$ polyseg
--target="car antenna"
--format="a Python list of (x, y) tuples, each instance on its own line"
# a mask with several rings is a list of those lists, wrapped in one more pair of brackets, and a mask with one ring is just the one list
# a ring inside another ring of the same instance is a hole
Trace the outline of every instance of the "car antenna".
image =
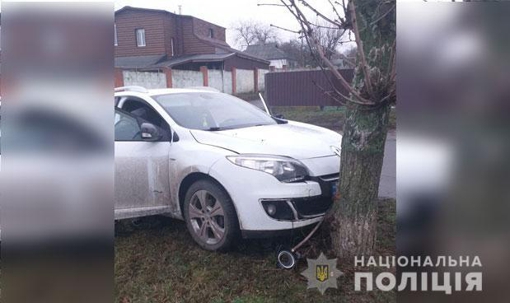
[(272, 116), (263, 97), (261, 93), (259, 91), (259, 95), (260, 99), (262, 102), (264, 106), (265, 110), (266, 111), (268, 115)]

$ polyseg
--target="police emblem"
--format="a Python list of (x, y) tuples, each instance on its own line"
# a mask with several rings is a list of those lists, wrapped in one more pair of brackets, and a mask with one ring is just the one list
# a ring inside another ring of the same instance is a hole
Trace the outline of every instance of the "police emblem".
[(308, 279), (308, 284), (307, 289), (313, 288), (317, 288), (323, 295), (327, 288), (337, 288), (337, 278), (344, 274), (336, 268), (337, 259), (327, 259), (322, 252), (318, 259), (307, 259), (308, 267), (306, 270), (300, 273)]
[(329, 274), (328, 265), (316, 265), (316, 279), (321, 282), (323, 282), (329, 278)]

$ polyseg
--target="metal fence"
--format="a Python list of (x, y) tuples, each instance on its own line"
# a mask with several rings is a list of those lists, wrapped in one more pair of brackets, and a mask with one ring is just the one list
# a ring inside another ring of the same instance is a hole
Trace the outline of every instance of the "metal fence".
[[(265, 75), (266, 100), (269, 106), (335, 106), (341, 105), (327, 94), (333, 92), (333, 87), (344, 95), (349, 95), (345, 89), (336, 78), (331, 71), (313, 70), (299, 70), (301, 71), (270, 72)], [(348, 82), (352, 82), (353, 74), (352, 69), (338, 70)]]

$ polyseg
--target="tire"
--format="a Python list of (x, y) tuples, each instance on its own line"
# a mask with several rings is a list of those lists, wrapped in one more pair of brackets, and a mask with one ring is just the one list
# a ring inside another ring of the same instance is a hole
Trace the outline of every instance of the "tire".
[(212, 251), (226, 251), (234, 244), (237, 239), (239, 231), (238, 218), (232, 202), (226, 191), (218, 184), (209, 180), (200, 180), (191, 185), (186, 194), (184, 204), (184, 217), (189, 232), (196, 243), (204, 249)]

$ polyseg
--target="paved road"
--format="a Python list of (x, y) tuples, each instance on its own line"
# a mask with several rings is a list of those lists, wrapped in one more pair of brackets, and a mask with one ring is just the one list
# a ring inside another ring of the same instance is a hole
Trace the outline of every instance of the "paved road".
[(387, 138), (385, 148), (385, 153), (384, 157), (380, 183), (379, 188), (379, 196), (382, 197), (396, 198), (396, 135), (395, 131), (390, 131)]
[(385, 146), (385, 151), (382, 170), (381, 175), (379, 189), (379, 197), (390, 198), (396, 198), (396, 134), (395, 130), (393, 130), (388, 132), (388, 134)]

